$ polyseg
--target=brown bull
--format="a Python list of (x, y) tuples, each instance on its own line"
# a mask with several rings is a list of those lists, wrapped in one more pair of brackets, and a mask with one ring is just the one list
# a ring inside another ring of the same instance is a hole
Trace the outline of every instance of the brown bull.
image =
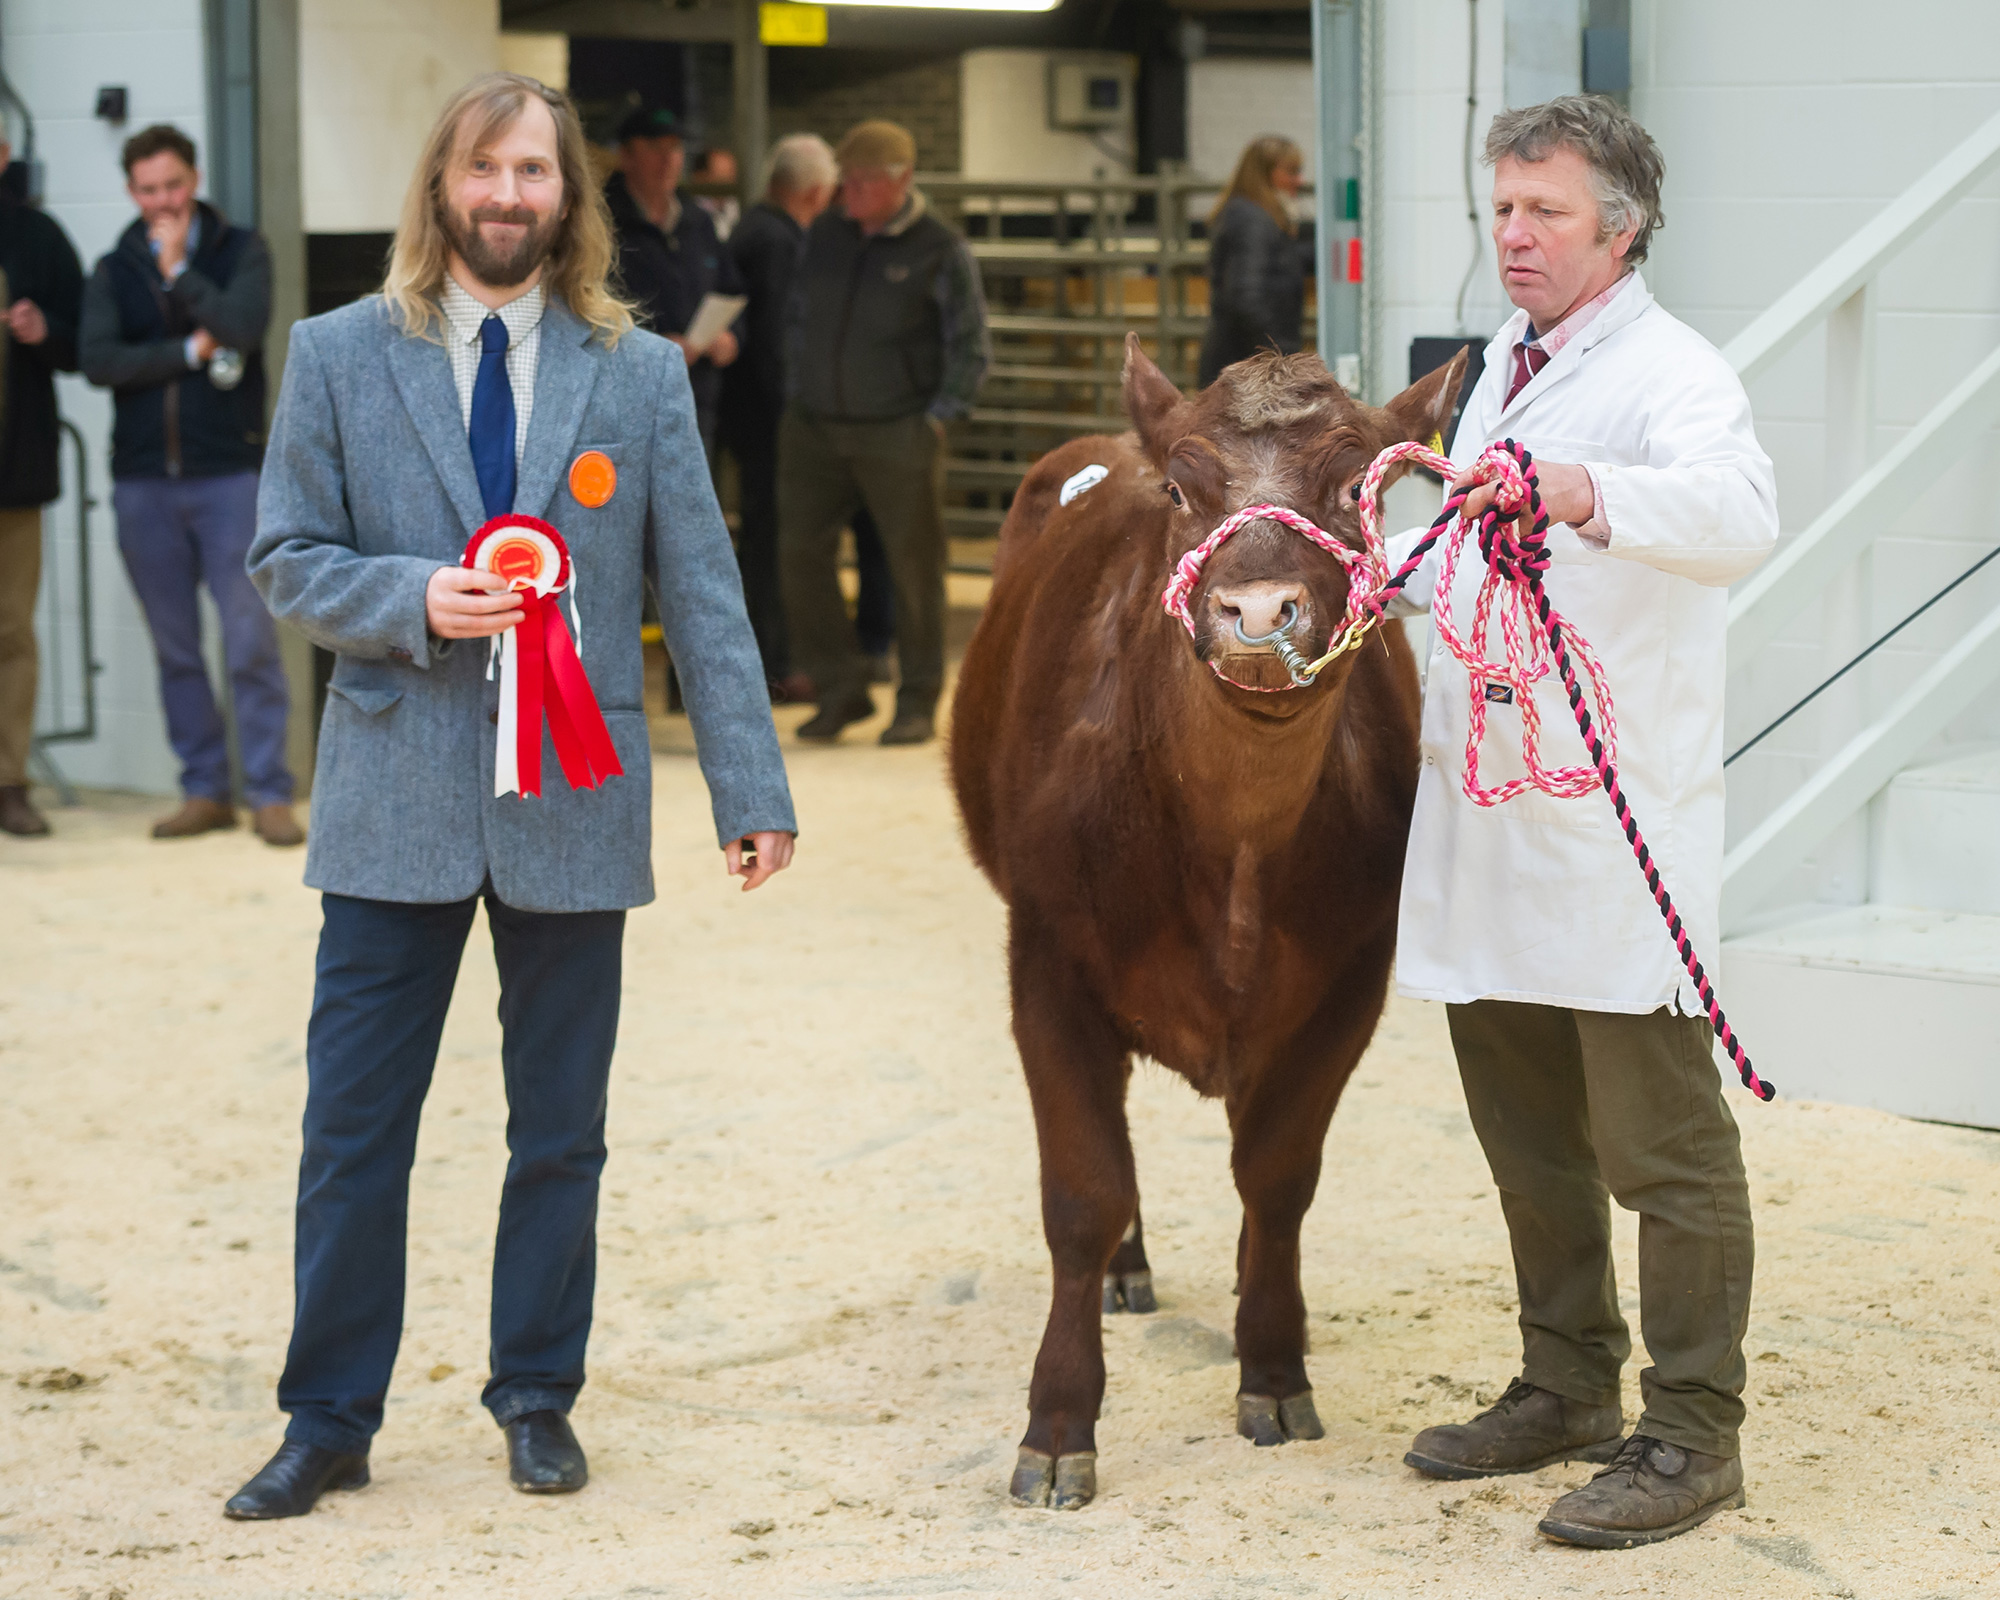
[[(1008, 905), (1013, 1026), (1036, 1116), (1053, 1294), (1012, 1491), (1020, 1503), (1076, 1507), (1095, 1495), (1095, 1433), (1105, 1380), (1100, 1310), (1152, 1310), (1124, 1101), (1134, 1056), (1152, 1057), (1226, 1105), (1244, 1219), (1238, 1253), (1239, 1431), (1262, 1445), (1321, 1436), (1304, 1361), (1307, 1334), (1297, 1249), (1333, 1108), (1380, 1018), (1391, 964), (1401, 870), (1418, 766), (1419, 690), (1411, 655), (1392, 624), (1304, 687), (1275, 692), (1291, 680), (1266, 639), (1291, 618), (1291, 642), (1315, 658), (1343, 617), (1348, 577), (1336, 558), (1271, 520), (1252, 522), (1217, 549), (1190, 600), (1194, 640), (1158, 601), (1175, 563), (1235, 509), (1283, 504), (1358, 547), (1359, 479), (1384, 446), (1432, 436), (1450, 411), (1464, 357), (1379, 409), (1352, 402), (1316, 357), (1263, 355), (1232, 367), (1190, 401), (1129, 340), (1123, 390), (1136, 434), (1080, 439), (1045, 456), (1026, 477), (1001, 533), (992, 596), (965, 658), (954, 710), (951, 771), (973, 854)], [(1063, 507), (1060, 487), (1091, 463), (1109, 473)]]

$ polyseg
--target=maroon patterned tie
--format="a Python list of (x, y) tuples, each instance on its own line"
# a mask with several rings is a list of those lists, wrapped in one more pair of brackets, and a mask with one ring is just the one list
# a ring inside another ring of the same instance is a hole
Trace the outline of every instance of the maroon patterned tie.
[(1521, 391), (1548, 362), (1549, 357), (1539, 344), (1529, 344), (1524, 342), (1514, 347), (1514, 370), (1512, 380), (1502, 407), (1511, 404)]

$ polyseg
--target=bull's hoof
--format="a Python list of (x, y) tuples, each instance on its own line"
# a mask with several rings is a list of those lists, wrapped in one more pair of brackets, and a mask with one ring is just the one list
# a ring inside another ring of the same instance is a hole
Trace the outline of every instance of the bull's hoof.
[(1281, 1401), (1262, 1395), (1239, 1394), (1237, 1432), (1260, 1447), (1273, 1446), (1294, 1440), (1316, 1440), (1324, 1437), (1324, 1429), (1316, 1413), (1312, 1394), (1309, 1390)]
[(1138, 1314), (1152, 1313), (1158, 1309), (1149, 1269), (1123, 1274), (1106, 1274), (1103, 1280), (1102, 1313), (1108, 1316), (1123, 1310)]
[(1022, 1447), (1010, 1485), (1010, 1496), (1016, 1505), (1062, 1510), (1078, 1509), (1092, 1500), (1096, 1495), (1095, 1453), (1074, 1453), (1052, 1458), (1045, 1453)]

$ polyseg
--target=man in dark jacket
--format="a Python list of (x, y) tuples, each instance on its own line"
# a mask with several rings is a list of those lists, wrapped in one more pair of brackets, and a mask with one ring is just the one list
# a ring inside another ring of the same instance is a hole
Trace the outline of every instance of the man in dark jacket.
[(742, 215), (727, 242), (747, 298), (742, 357), (724, 374), (720, 437), (739, 467), (741, 512), (737, 551), (748, 611), (769, 680), (793, 699), (812, 692), (790, 671), (788, 637), (779, 578), (777, 497), (778, 429), (785, 402), (785, 322), (804, 233), (832, 200), (838, 174), (832, 149), (815, 134), (798, 134), (780, 141), (773, 151), (765, 196)]
[(673, 112), (665, 109), (635, 109), (617, 128), (620, 170), (607, 181), (605, 193), (619, 241), (619, 275), (626, 293), (636, 304), (641, 323), (680, 346), (686, 355), (703, 445), (713, 451), (723, 370), (735, 360), (739, 349), (734, 330), (724, 330), (702, 348), (695, 348), (685, 336), (706, 294), (740, 295), (742, 289), (735, 262), (718, 237), (712, 215), (679, 187), (685, 164), (685, 147)]
[[(29, 800), (27, 766), (31, 746), (38, 664), (33, 622), (43, 546), (42, 508), (60, 494), (58, 450), (60, 437), (53, 373), (75, 369), (82, 276), (77, 254), (57, 223), (40, 211), (0, 195), (0, 369), (0, 529), (0, 831), (25, 838), (49, 833), (47, 822)], [(0, 138), (0, 172), (12, 157), (8, 144)]]
[(141, 214), (96, 266), (84, 293), (80, 364), (90, 381), (115, 391), (112, 476), (120, 548), (156, 645), (169, 739), (181, 764), (182, 807), (153, 827), (155, 838), (178, 838), (235, 826), (225, 730), (203, 659), (196, 586), (205, 582), (220, 615), (245, 791), (257, 834), (272, 845), (296, 845), (304, 839), (291, 810), (293, 779), (284, 759), (289, 696), (272, 618), (246, 575), (264, 441), (264, 374), (261, 349), (271, 306), (271, 263), (263, 240), (197, 199), (196, 147), (178, 129), (158, 124), (131, 137), (121, 152), (129, 190)]
[(931, 213), (913, 182), (916, 150), (911, 134), (891, 122), (867, 121), (850, 130), (837, 151), (842, 198), (809, 228), (796, 276), (788, 323), (788, 407), (780, 428), (779, 517), (783, 588), (796, 662), (819, 686), (819, 712), (796, 731), (803, 740), (833, 741), (845, 726), (870, 716), (869, 667), (846, 611), (835, 564), (840, 531), (864, 505), (873, 516), (891, 564), (900, 665), (896, 713), (880, 742), (907, 745), (929, 740), (943, 677), (946, 551), (941, 500), (945, 423), (969, 411), (991, 358), (979, 272), (964, 242)]

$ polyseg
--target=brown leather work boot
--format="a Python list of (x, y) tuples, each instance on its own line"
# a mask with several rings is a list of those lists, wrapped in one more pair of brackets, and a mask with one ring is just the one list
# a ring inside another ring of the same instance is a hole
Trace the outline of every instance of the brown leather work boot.
[(211, 831), (233, 828), (238, 822), (233, 806), (207, 797), (192, 796), (185, 799), (177, 811), (155, 823), (151, 831), (154, 839), (170, 839), (192, 837)]
[(48, 835), (51, 830), (46, 818), (32, 805), (25, 785), (0, 786), (0, 831), (19, 837), (39, 837)]
[(1542, 1535), (1559, 1542), (1599, 1549), (1622, 1549), (1666, 1540), (1693, 1529), (1718, 1512), (1745, 1505), (1741, 1458), (1707, 1455), (1637, 1433), (1625, 1442), (1616, 1459), (1588, 1484), (1559, 1498), (1538, 1526)]
[(290, 847), (305, 843), (305, 834), (297, 822), (291, 804), (282, 802), (275, 802), (255, 808), (252, 819), (253, 832), (267, 844), (276, 847)]
[(1588, 1406), (1516, 1378), (1496, 1403), (1467, 1423), (1429, 1427), (1418, 1434), (1404, 1462), (1430, 1477), (1452, 1480), (1480, 1478), (1527, 1472), (1568, 1460), (1610, 1462), (1620, 1450), (1623, 1414), (1619, 1405)]

